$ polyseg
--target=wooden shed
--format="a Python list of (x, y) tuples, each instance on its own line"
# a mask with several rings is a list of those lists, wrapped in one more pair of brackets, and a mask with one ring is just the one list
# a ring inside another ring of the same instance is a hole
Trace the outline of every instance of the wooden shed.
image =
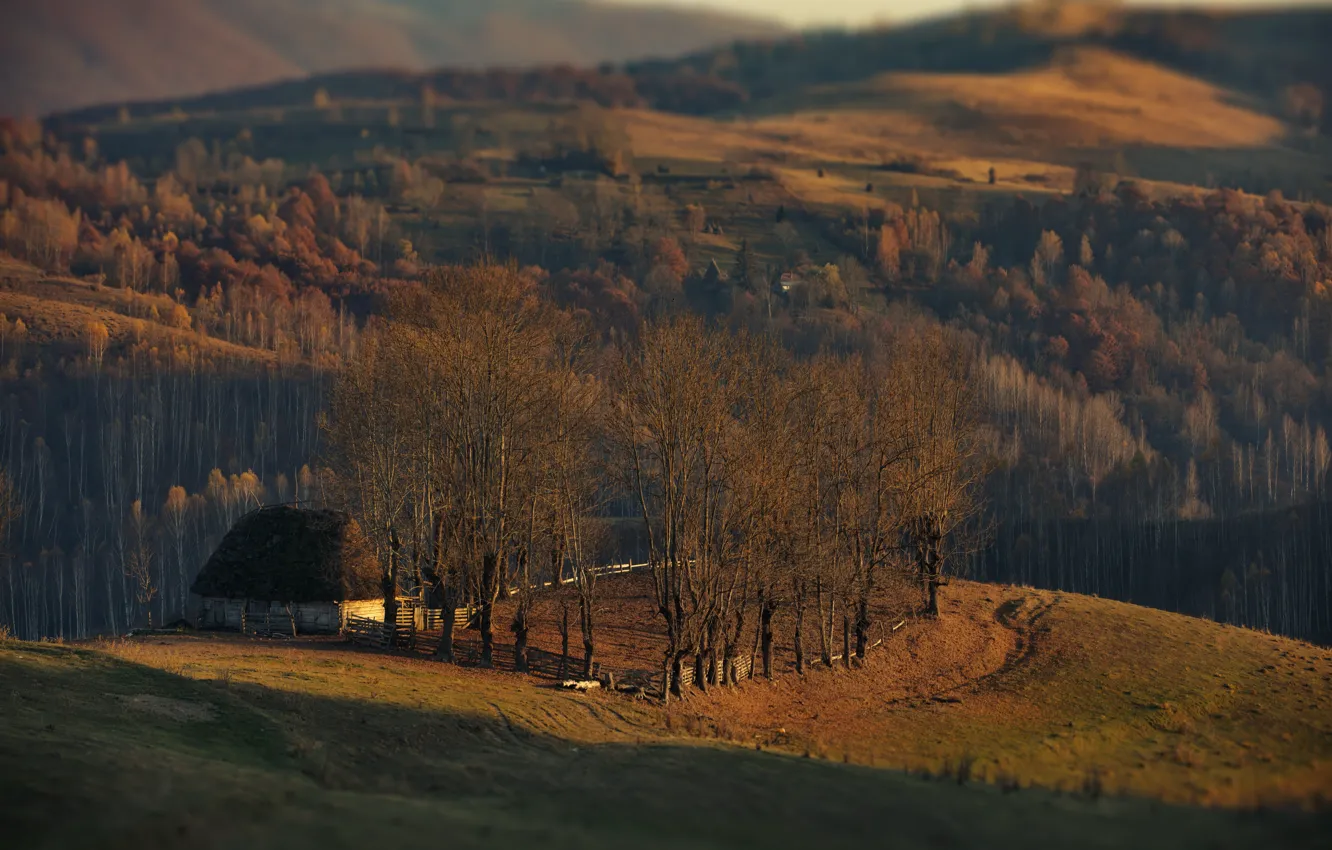
[(191, 591), (198, 596), (199, 627), (280, 633), (337, 633), (343, 628), (349, 609), (361, 610), (379, 603), (382, 619), (382, 587), (378, 562), (354, 519), (339, 511), (276, 506), (257, 509), (239, 519), (221, 542), (195, 580)]

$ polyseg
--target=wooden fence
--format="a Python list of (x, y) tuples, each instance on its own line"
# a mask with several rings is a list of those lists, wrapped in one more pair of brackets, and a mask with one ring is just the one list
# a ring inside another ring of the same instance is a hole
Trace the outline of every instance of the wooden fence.
[[(734, 671), (736, 681), (743, 681), (751, 678), (752, 670), (752, 658), (747, 655), (737, 655), (730, 658), (730, 666)], [(696, 683), (696, 667), (692, 664), (682, 664), (680, 671), (678, 684), (681, 690)], [(660, 681), (655, 681), (654, 685), (660, 694)]]
[(411, 648), (414, 644), (417, 633), (413, 626), (412, 618), (409, 611), (405, 624), (401, 621), (391, 625), (379, 620), (353, 615), (348, 617), (344, 630), (349, 640), (355, 644), (380, 649), (399, 647)]
[(388, 646), (389, 642), (386, 635), (386, 624), (382, 621), (356, 615), (348, 615), (344, 629), (348, 639), (354, 644), (383, 649)]
[[(581, 657), (570, 656), (564, 659), (560, 654), (529, 647), (527, 652), (529, 669), (532, 674), (561, 679), (573, 677), (582, 677), (583, 662)], [(593, 661), (591, 679), (600, 678), (601, 666), (599, 662)]]
[(249, 613), (243, 608), (240, 613), (240, 625), (242, 634), (273, 637), (295, 637), (296, 629), (293, 618), (290, 612), (283, 612), (279, 613), (268, 611), (256, 614)]
[[(629, 563), (605, 565), (591, 568), (587, 571), (594, 577), (628, 573), (644, 570), (651, 566), (646, 562), (641, 563)], [(562, 584), (570, 584), (575, 582), (576, 578), (571, 576), (561, 579)]]
[[(394, 627), (386, 627), (382, 620), (351, 614), (346, 617), (345, 634), (354, 643), (380, 649), (399, 648), (427, 655), (435, 655), (442, 639), (444, 621), (442, 609), (424, 607), (418, 598), (401, 598)], [(563, 658), (557, 653), (528, 647), (528, 672), (538, 676), (557, 678), (581, 677), (582, 663), (578, 656)], [(458, 636), (455, 631), (473, 626), (478, 611), (473, 605), (454, 610), (454, 662), (463, 665), (478, 665), (482, 656), (480, 638)], [(617, 686), (626, 686), (660, 694), (662, 688), (661, 671), (638, 670), (604, 671), (599, 663), (594, 663), (592, 679), (600, 679), (604, 672), (612, 672)], [(737, 682), (753, 678), (754, 658), (748, 654), (732, 656), (728, 668)], [(514, 646), (497, 642), (492, 648), (492, 664), (499, 669), (514, 670)], [(605, 565), (591, 570), (596, 576), (628, 573), (648, 568), (647, 562)], [(683, 689), (695, 684), (695, 665), (683, 664), (680, 671), (679, 686)], [(903, 627), (907, 621), (903, 620), (890, 628), (894, 632)], [(869, 646), (876, 647), (884, 643), (881, 637)], [(831, 659), (834, 664), (842, 659), (837, 653)]]

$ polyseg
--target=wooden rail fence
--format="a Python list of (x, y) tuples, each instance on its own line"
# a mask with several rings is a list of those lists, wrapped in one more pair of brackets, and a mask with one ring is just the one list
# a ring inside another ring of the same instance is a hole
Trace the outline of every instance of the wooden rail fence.
[(295, 637), (296, 629), (293, 616), (288, 612), (275, 613), (267, 611), (260, 614), (252, 614), (242, 609), (240, 615), (241, 634), (274, 637)]
[[(734, 670), (736, 681), (747, 680), (751, 678), (752, 668), (752, 658), (747, 655), (737, 655), (730, 658), (730, 667)], [(682, 689), (694, 684), (696, 680), (696, 670), (694, 665), (686, 663), (681, 666), (679, 677), (679, 687)], [(660, 693), (660, 682), (655, 683)]]
[[(350, 642), (378, 649), (401, 648), (431, 656), (437, 652), (443, 635), (444, 618), (442, 609), (424, 607), (418, 598), (399, 599), (396, 621), (391, 627), (377, 619), (351, 614), (346, 617), (344, 631)], [(527, 651), (529, 672), (535, 675), (562, 679), (581, 674), (582, 660), (573, 654), (565, 660), (558, 654), (530, 646)], [(292, 634), (291, 615), (270, 613), (257, 622), (260, 615), (250, 615), (249, 621), (242, 612), (242, 629), (257, 634)], [(660, 671), (625, 670), (611, 672), (617, 684), (660, 694), (662, 687)], [(464, 665), (479, 665), (482, 655), (480, 639), (454, 635), (453, 644), (455, 662)], [(753, 678), (754, 659), (752, 655), (737, 655), (730, 659), (729, 670), (737, 681)], [(492, 663), (499, 669), (514, 669), (514, 646), (497, 643), (492, 647)], [(470, 628), (479, 612), (473, 605), (454, 610), (453, 631)], [(649, 564), (625, 563), (593, 568), (594, 575), (620, 574), (645, 569)], [(679, 686), (683, 689), (695, 684), (695, 665), (685, 663), (680, 669)], [(599, 663), (594, 663), (592, 679), (600, 679), (604, 670)], [(890, 627), (895, 633), (907, 623), (904, 619)], [(843, 659), (839, 652), (829, 659), (834, 665)], [(879, 647), (885, 640), (881, 637), (870, 644), (869, 648)], [(574, 580), (569, 578), (562, 581), (567, 584)]]
[(345, 632), (349, 640), (355, 644), (380, 649), (396, 647), (411, 647), (414, 642), (416, 631), (409, 616), (406, 623), (387, 624), (382, 621), (355, 615), (347, 617)]

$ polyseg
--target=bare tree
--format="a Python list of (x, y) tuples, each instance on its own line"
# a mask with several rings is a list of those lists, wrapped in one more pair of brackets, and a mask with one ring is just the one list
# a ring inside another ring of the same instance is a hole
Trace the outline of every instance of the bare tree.
[(382, 567), (382, 586), (385, 625), (396, 623), (400, 557), (404, 530), (412, 503), (415, 463), (420, 457), (413, 449), (419, 445), (419, 409), (412, 402), (408, 340), (393, 333), (390, 325), (367, 335), (356, 357), (348, 362), (335, 385), (326, 427), (330, 448), (330, 461), (337, 475), (338, 497), (360, 520), (378, 554)]
[(697, 317), (683, 317), (644, 328), (638, 346), (626, 351), (613, 373), (614, 408), (610, 417), (612, 442), (618, 454), (627, 490), (635, 496), (644, 523), (654, 583), (654, 602), (666, 626), (667, 647), (663, 659), (663, 695), (668, 701), (671, 691), (679, 692), (680, 664), (689, 653), (702, 654), (710, 599), (706, 592), (718, 579), (717, 549), (707, 543), (714, 533), (724, 489), (722, 440), (740, 384), (733, 340), (728, 334), (708, 330)]
[[(552, 534), (555, 544), (552, 560), (559, 565), (553, 571), (553, 584), (558, 588), (563, 581), (566, 564), (578, 598), (579, 628), (583, 646), (583, 677), (591, 677), (595, 661), (595, 646), (597, 567), (606, 548), (606, 527), (598, 517), (604, 490), (601, 473), (606, 460), (599, 456), (598, 446), (602, 444), (600, 424), (604, 401), (603, 386), (577, 369), (556, 373), (557, 404), (555, 411), (553, 440), (550, 446), (546, 487), (552, 511)], [(567, 620), (563, 628), (567, 654)]]
[(981, 488), (988, 471), (988, 457), (983, 431), (974, 353), (940, 329), (932, 327), (912, 334), (898, 345), (893, 365), (894, 403), (899, 407), (906, 451), (897, 498), (905, 542), (911, 554), (930, 615), (938, 615), (938, 593), (956, 559), (971, 543), (968, 533), (981, 512)]
[(137, 603), (146, 611), (149, 628), (153, 625), (151, 607), (151, 602), (158, 594), (159, 588), (153, 577), (153, 552), (151, 542), (150, 520), (143, 512), (141, 502), (136, 499), (131, 505), (127, 523), (126, 548), (124, 565), (126, 576), (130, 580)]
[(6, 580), (8, 584), (10, 607), (8, 622), (16, 625), (18, 621), (14, 608), (15, 596), (13, 584), (14, 580), (13, 566), (9, 562), (12, 556), (10, 549), (11, 535), (14, 524), (20, 516), (21, 506), (7, 470), (0, 468), (0, 560), (6, 568)]
[(522, 531), (521, 519), (532, 504), (530, 490), (539, 479), (544, 455), (549, 446), (557, 396), (551, 376), (566, 328), (555, 308), (539, 300), (532, 282), (511, 266), (486, 266), (441, 269), (429, 279), (429, 308), (418, 322), (423, 344), (437, 370), (437, 409), (442, 453), (433, 485), (441, 503), (448, 504), (454, 515), (444, 526), (452, 536), (451, 547), (464, 561), (470, 587), (478, 603), (483, 665), (493, 662), (493, 606), (506, 583), (510, 558), (516, 556), (515, 539)]

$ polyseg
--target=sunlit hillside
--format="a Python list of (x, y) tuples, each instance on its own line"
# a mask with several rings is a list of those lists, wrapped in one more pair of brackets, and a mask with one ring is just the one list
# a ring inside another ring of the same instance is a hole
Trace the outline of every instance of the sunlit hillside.
[(1042, 150), (1051, 156), (1076, 156), (1078, 149), (1132, 145), (1189, 148), (1259, 147), (1279, 143), (1287, 130), (1281, 121), (1266, 112), (1263, 104), (1162, 66), (1111, 51), (1088, 48), (1059, 53), (1049, 65), (1001, 74), (949, 73), (888, 73), (860, 83), (813, 87), (790, 98), (764, 102), (765, 112), (823, 115), (835, 121), (829, 131), (847, 124), (889, 137), (897, 121), (922, 121), (936, 130), (927, 143), (957, 146), (974, 145)]
[[(448, 834), (455, 845), (519, 846), (536, 839), (551, 846), (730, 846), (758, 839), (770, 847), (880, 839), (887, 821), (899, 846), (923, 847), (960, 842), (995, 847), (1028, 847), (1035, 828), (1049, 847), (1318, 847), (1327, 817), (1296, 812), (1329, 789), (1326, 712), (1332, 656), (1305, 644), (1082, 597), (966, 585), (955, 587), (942, 621), (917, 623), (888, 637), (862, 670), (822, 669), (693, 697), (669, 709), (614, 693), (574, 694), (513, 673), (463, 669), (418, 658), (367, 653), (335, 641), (280, 641), (188, 635), (75, 645), (0, 642), (0, 684), (8, 701), (0, 735), (0, 825), (26, 846), (156, 847), (192, 842), (243, 842), (248, 846), (359, 846), (388, 830), (405, 842)], [(1206, 800), (1223, 808), (1180, 808), (1151, 800)]]

